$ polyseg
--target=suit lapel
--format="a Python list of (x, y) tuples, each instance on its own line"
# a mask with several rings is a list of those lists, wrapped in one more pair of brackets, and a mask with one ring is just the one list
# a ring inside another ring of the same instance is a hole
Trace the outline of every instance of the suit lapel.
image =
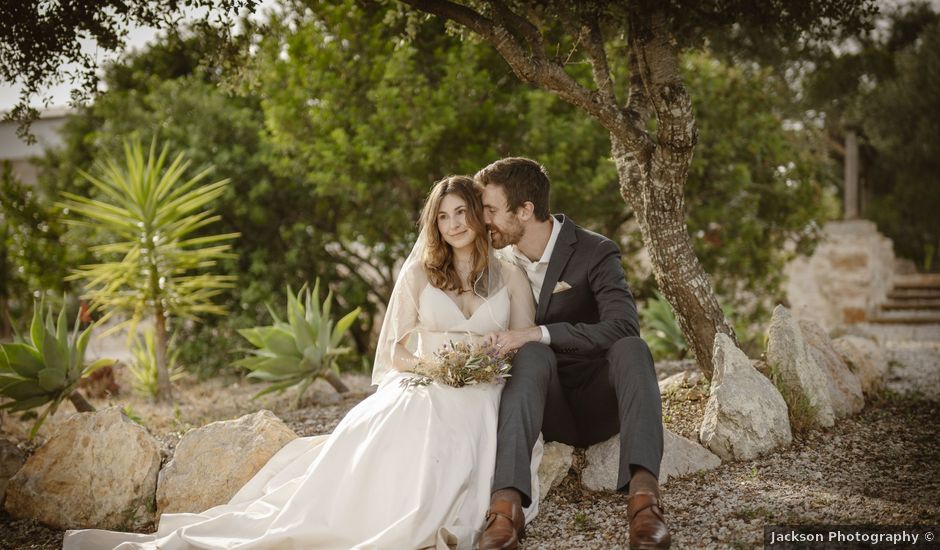
[(543, 284), (540, 292), (536, 314), (536, 323), (541, 324), (546, 314), (548, 306), (561, 273), (567, 264), (574, 250), (574, 246), (577, 240), (574, 224), (562, 214), (555, 218), (556, 223), (563, 223), (550, 258)]

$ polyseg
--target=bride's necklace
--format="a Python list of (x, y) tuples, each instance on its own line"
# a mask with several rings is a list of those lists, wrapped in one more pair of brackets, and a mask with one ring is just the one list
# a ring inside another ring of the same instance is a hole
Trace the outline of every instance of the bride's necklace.
[(455, 260), (454, 265), (455, 270), (461, 283), (461, 288), (457, 289), (456, 291), (458, 295), (464, 294), (473, 291), (473, 285), (469, 283), (469, 277), (472, 272), (472, 261), (461, 262)]

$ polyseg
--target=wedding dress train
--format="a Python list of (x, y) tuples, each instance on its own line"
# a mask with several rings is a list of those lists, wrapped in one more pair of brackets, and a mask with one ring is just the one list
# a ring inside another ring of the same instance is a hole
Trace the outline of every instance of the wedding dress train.
[[(403, 388), (400, 382), (410, 375), (393, 370), (385, 375), (376, 392), (349, 411), (331, 435), (297, 438), (277, 453), (229, 502), (197, 514), (179, 513), (161, 515), (158, 532), (150, 535), (92, 530), (68, 531), (65, 537), (63, 550), (116, 548), (173, 550), (199, 548), (256, 549), (358, 549), (471, 548), (479, 534), (488, 505), (494, 469), (498, 409), (502, 385), (492, 384), (455, 388), (435, 384)], [(415, 356), (427, 356), (448, 341), (464, 340), (508, 327), (509, 309), (508, 289), (502, 288), (467, 317), (448, 295), (429, 284), (419, 294)], [(525, 511), (527, 522), (536, 515), (538, 503), (537, 469), (542, 450), (539, 442), (533, 454), (533, 506)]]

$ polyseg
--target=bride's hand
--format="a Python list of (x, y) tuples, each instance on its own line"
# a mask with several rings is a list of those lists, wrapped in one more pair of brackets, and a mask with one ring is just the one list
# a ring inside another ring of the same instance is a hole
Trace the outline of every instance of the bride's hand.
[(535, 326), (530, 328), (497, 332), (488, 334), (485, 340), (502, 353), (514, 351), (529, 342), (535, 341), (539, 341), (541, 337), (541, 331), (539, 327)]

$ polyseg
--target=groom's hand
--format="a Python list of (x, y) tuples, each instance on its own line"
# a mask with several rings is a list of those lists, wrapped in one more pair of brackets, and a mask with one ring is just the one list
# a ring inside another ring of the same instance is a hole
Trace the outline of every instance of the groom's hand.
[(530, 328), (515, 330), (497, 332), (490, 334), (489, 339), (492, 344), (502, 352), (509, 352), (514, 351), (521, 347), (528, 342), (540, 341), (542, 336), (541, 329), (537, 326)]

